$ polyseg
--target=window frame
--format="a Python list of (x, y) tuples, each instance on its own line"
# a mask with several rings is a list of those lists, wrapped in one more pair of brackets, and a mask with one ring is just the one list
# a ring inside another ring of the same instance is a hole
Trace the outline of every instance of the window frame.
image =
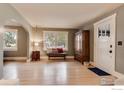
[[(47, 51), (47, 49), (45, 45), (45, 33), (50, 32), (55, 33), (53, 32), (57, 33), (61, 32), (59, 33), (63, 32), (66, 32), (67, 33), (66, 38), (67, 39), (65, 43), (66, 44), (65, 48), (63, 48), (64, 51), (68, 51), (68, 31), (43, 31), (43, 50), (46, 51)], [(53, 46), (53, 48), (54, 48), (54, 47)]]
[(5, 41), (3, 39), (3, 47), (4, 51), (17, 51), (18, 49), (18, 30), (16, 29), (7, 28), (7, 30), (6, 28), (4, 32), (3, 35), (4, 33), (3, 37), (4, 39), (5, 32), (15, 32), (16, 34), (16, 46), (14, 47), (6, 47), (5, 45)]

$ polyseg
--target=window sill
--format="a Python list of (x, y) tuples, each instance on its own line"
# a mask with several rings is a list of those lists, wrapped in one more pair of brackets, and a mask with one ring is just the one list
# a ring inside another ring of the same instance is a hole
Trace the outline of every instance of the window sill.
[(15, 48), (5, 48), (4, 51), (17, 51), (17, 49)]
[[(48, 49), (43, 49), (43, 51), (46, 51), (50, 49)], [(63, 49), (63, 51), (68, 51), (68, 49)], [(52, 48), (51, 49), (52, 51)]]

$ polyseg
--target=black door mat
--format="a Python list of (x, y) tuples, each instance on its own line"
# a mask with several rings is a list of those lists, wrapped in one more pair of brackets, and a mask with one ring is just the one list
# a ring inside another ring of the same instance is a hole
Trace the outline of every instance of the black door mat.
[(110, 75), (110, 74), (96, 67), (92, 68), (87, 68), (90, 70), (100, 76), (103, 76)]

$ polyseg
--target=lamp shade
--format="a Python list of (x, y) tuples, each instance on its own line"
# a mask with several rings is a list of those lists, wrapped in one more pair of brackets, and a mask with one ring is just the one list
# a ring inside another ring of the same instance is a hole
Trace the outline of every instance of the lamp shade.
[(39, 46), (39, 43), (38, 42), (34, 42), (34, 46)]

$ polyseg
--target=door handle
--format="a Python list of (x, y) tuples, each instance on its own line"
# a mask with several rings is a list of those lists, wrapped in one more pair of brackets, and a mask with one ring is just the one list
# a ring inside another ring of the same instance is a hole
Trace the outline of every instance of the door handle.
[(109, 53), (112, 53), (112, 50), (110, 50)]

